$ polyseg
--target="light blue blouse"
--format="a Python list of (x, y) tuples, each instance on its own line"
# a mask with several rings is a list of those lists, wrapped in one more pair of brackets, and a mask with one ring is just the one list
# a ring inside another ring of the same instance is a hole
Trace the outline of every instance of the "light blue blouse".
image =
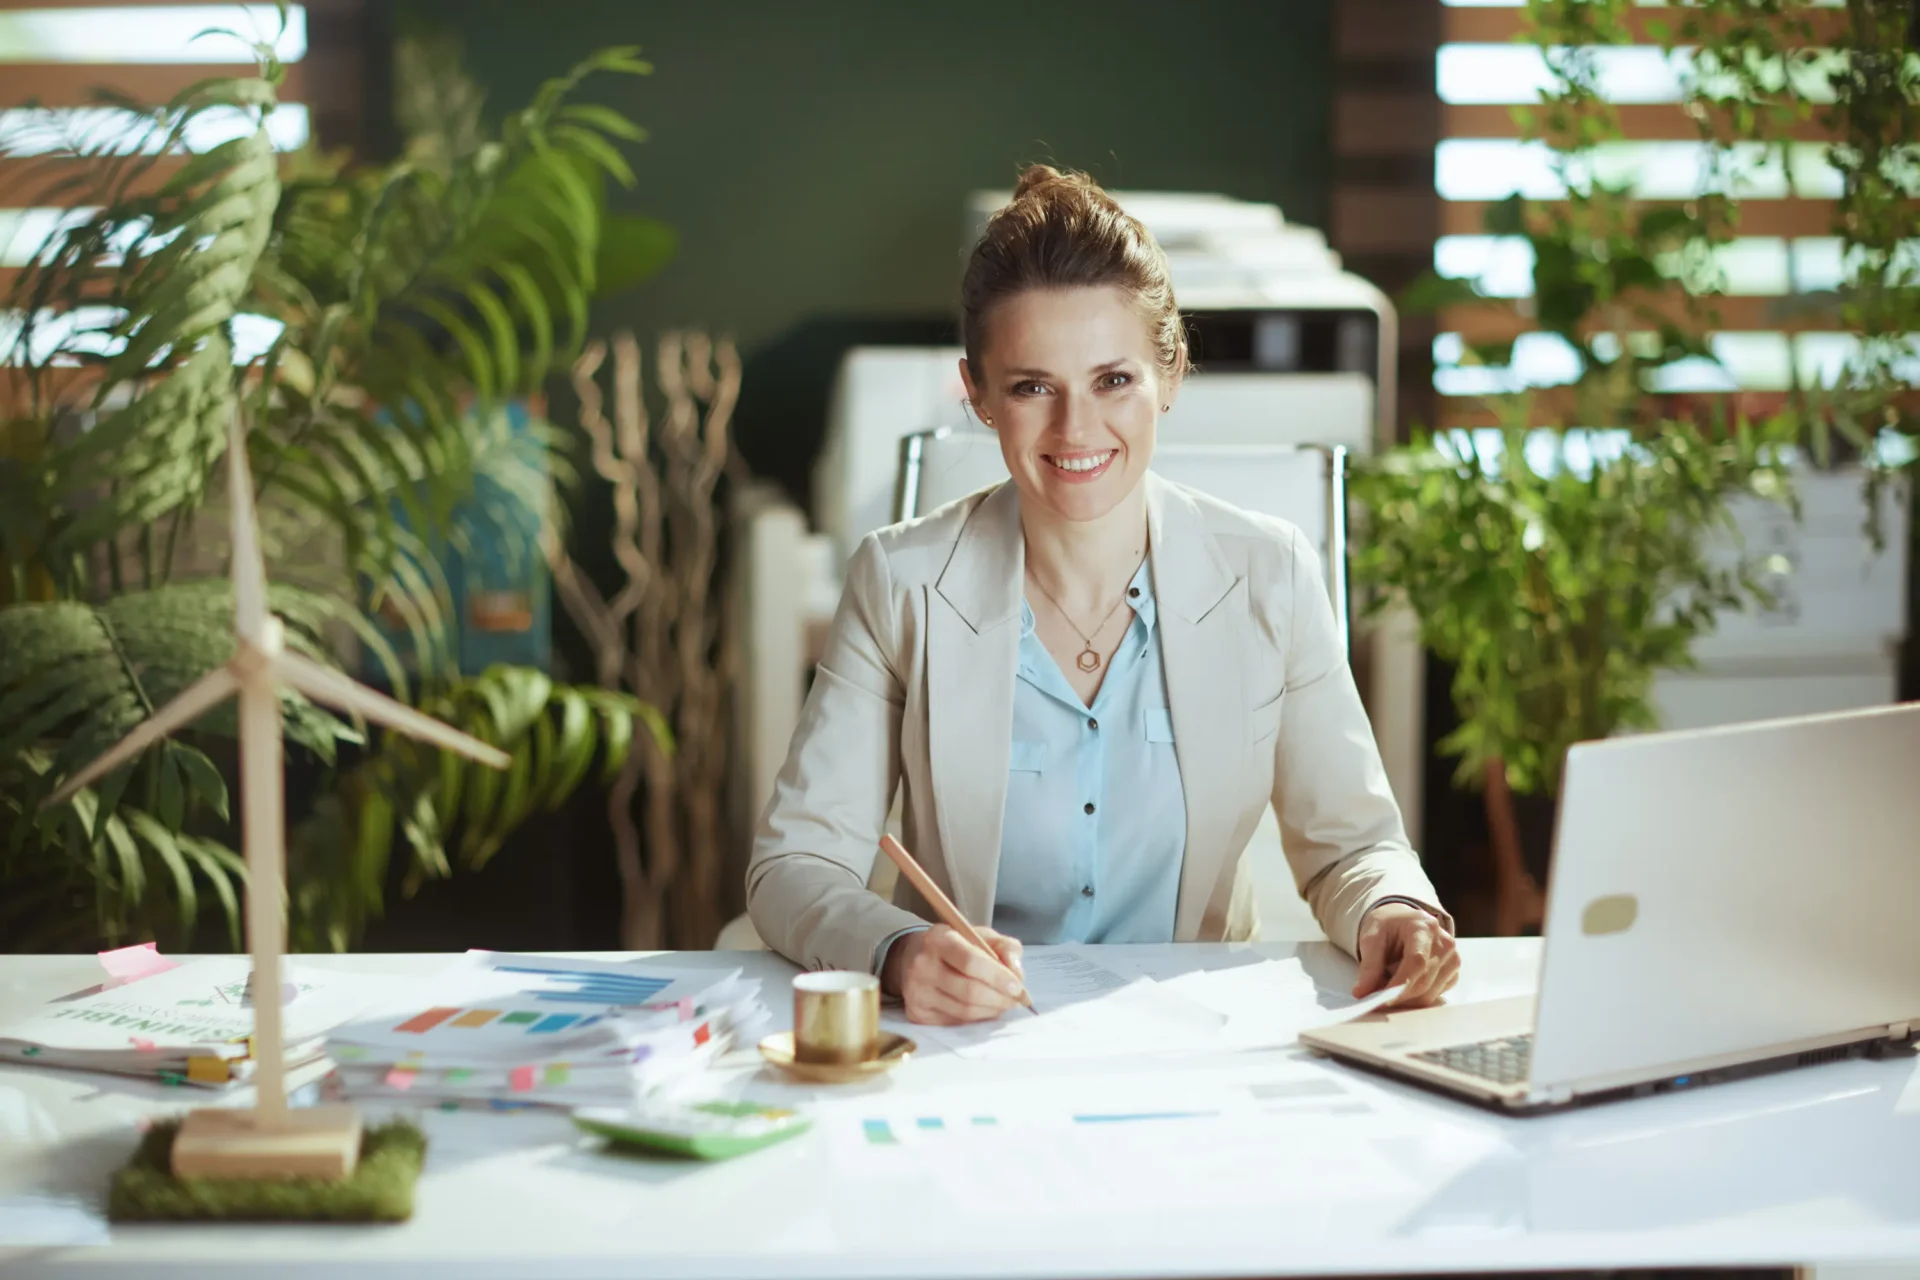
[(1036, 633), (1033, 609), (1023, 600), (1010, 760), (993, 927), (1028, 944), (1168, 942), (1172, 939), (1185, 844), (1186, 810), (1166, 692), (1150, 566), (1144, 561), (1129, 585), (1127, 602), (1135, 614), (1091, 706), (1084, 704)]
[[(1029, 944), (1170, 942), (1173, 936), (1185, 842), (1186, 809), (1166, 691), (1150, 564), (1144, 561), (1128, 587), (1128, 603), (1135, 615), (1091, 706), (1083, 703), (1036, 632), (1032, 608), (1022, 601), (1009, 772), (992, 928)], [(873, 972), (879, 972), (893, 943), (916, 928), (889, 935), (874, 951)]]

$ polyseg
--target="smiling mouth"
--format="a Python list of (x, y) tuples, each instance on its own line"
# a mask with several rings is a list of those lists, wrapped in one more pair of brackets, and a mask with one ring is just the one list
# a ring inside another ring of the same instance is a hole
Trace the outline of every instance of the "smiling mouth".
[(1098, 452), (1067, 455), (1042, 455), (1045, 461), (1057, 469), (1071, 473), (1083, 473), (1097, 470), (1115, 457), (1118, 450), (1107, 450)]

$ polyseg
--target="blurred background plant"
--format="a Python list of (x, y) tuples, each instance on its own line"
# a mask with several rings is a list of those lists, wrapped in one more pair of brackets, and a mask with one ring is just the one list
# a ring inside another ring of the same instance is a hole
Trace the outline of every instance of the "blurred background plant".
[[(1525, 241), (1533, 287), (1518, 301), (1485, 293), (1471, 280), (1427, 276), (1402, 299), (1408, 311), (1468, 308), (1452, 366), (1461, 382), (1477, 385), (1492, 426), (1422, 436), (1363, 465), (1351, 490), (1368, 517), (1353, 571), (1374, 590), (1371, 608), (1410, 607), (1428, 646), (1452, 667), (1451, 697), (1460, 724), (1437, 748), (1458, 758), (1455, 784), (1483, 790), (1494, 873), (1493, 931), (1513, 934), (1540, 925), (1548, 820), (1525, 848), (1520, 796), (1554, 797), (1565, 752), (1575, 742), (1654, 725), (1651, 685), (1658, 672), (1692, 666), (1692, 648), (1724, 612), (1769, 604), (1774, 567), (1742, 546), (1733, 512), (1738, 503), (1779, 503), (1796, 512), (1793, 467), (1859, 464), (1869, 493), (1862, 521), (1876, 527), (1880, 491), (1912, 452), (1915, 303), (1916, 67), (1907, 5), (1850, 2), (1839, 46), (1818, 47), (1803, 0), (1711, 0), (1670, 11), (1640, 11), (1628, 0), (1528, 0), (1529, 37), (1541, 50), (1550, 77), (1537, 105), (1512, 112), (1522, 138), (1547, 149), (1561, 200), (1507, 199), (1488, 210), (1487, 234)], [(1773, 306), (1777, 323), (1835, 307), (1859, 337), (1852, 359), (1820, 381), (1795, 372), (1784, 394), (1677, 393), (1720, 365), (1713, 342), (1727, 251), (1756, 172), (1788, 173), (1793, 125), (1821, 111), (1835, 141), (1826, 149), (1846, 181), (1839, 215), (1846, 279), (1832, 296), (1795, 291)], [(1639, 199), (1618, 108), (1601, 89), (1601, 52), (1633, 42), (1632, 23), (1644, 23), (1680, 71), (1687, 113), (1710, 145), (1694, 198), (1670, 203)], [(1533, 329), (1557, 338), (1573, 357), (1557, 386), (1529, 386), (1512, 366), (1516, 337)]]
[[(283, 71), (267, 41), (256, 44), (258, 76), (201, 81), (158, 110), (117, 100), (115, 139), (9, 137), (6, 150), (43, 158), (42, 204), (84, 207), (17, 276), (5, 354), (16, 367), (0, 411), (0, 869), (0, 939), (11, 949), (41, 950), (153, 937), (172, 947), (237, 934), (237, 862), (230, 807), (232, 713), (217, 713), (58, 810), (39, 805), (61, 778), (230, 652), (215, 474), (230, 415), (241, 415), (261, 499), (279, 608), (308, 652), (348, 657), (363, 645), (398, 694), (513, 755), (507, 774), (467, 767), (289, 700), (289, 737), (327, 769), (310, 814), (290, 833), (292, 936), (298, 946), (347, 948), (381, 912), (393, 857), (404, 857), (403, 886), (481, 866), (529, 815), (558, 805), (591, 776), (619, 774), (638, 730), (668, 751), (667, 727), (653, 708), (622, 692), (559, 685), (537, 669), (502, 666), (462, 675), (449, 623), (452, 595), (443, 565), (491, 524), (557, 519), (551, 427), (507, 423), (584, 339), (591, 299), (642, 280), (673, 252), (672, 232), (651, 220), (608, 213), (606, 185), (634, 180), (620, 148), (643, 135), (624, 115), (576, 99), (589, 77), (648, 73), (633, 47), (596, 52), (491, 129), (447, 39), (412, 32), (395, 51), (409, 66), (402, 155), (382, 165), (310, 151), (279, 157), (267, 130)], [(184, 156), (187, 140), (224, 139)]]

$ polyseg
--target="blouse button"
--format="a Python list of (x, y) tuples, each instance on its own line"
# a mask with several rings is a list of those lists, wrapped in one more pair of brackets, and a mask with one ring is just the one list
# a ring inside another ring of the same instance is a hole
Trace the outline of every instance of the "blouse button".
[(1090, 717), (1087, 722), (1090, 730), (1098, 730), (1099, 724), (1097, 718)]
[(1095, 805), (1091, 802), (1087, 802), (1084, 806), (1084, 812), (1089, 815), (1095, 814)]
[(1129, 598), (1138, 598), (1140, 591), (1138, 587), (1130, 587), (1128, 591)]
[(1083, 897), (1091, 898), (1095, 896), (1095, 890), (1090, 884), (1082, 888), (1081, 893)]

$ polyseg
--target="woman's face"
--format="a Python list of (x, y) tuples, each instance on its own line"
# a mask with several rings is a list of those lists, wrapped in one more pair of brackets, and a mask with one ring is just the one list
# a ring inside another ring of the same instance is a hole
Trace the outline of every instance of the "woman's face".
[(1159, 406), (1170, 401), (1172, 389), (1159, 377), (1149, 327), (1126, 293), (1111, 286), (1027, 291), (1004, 300), (988, 315), (978, 370), (960, 361), (970, 400), (997, 434), (1007, 466), (1025, 502), (1075, 522), (1096, 520), (1108, 514), (1142, 482), (1152, 457)]

